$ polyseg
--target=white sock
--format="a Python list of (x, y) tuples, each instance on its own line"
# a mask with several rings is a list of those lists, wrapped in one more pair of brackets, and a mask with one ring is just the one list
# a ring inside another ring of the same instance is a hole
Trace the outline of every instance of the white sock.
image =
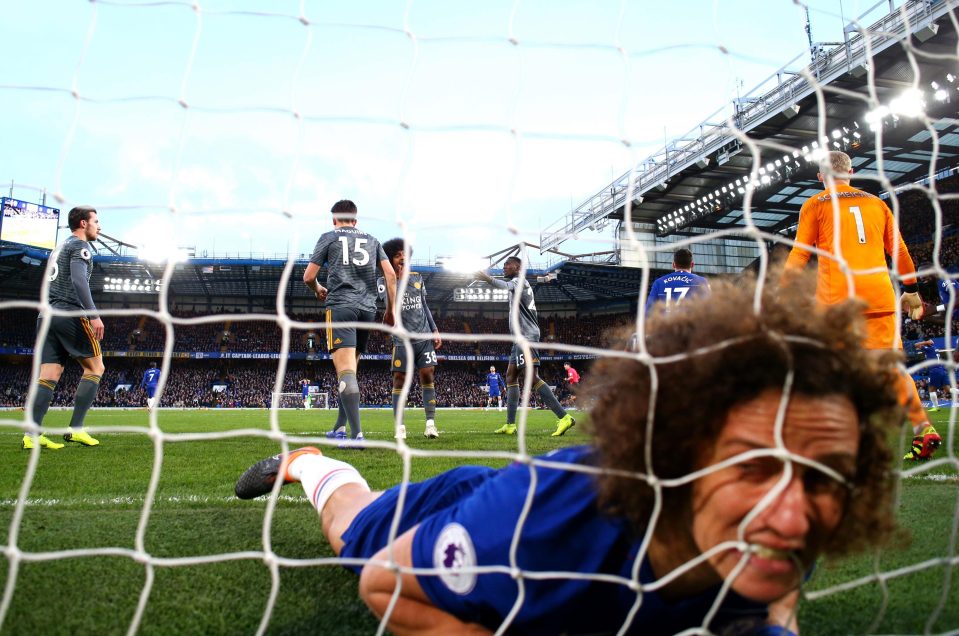
[(148, 398), (148, 408), (152, 408), (151, 409), (154, 407), (155, 399), (154, 397), (150, 397), (152, 398)]
[(938, 399), (937, 392), (935, 391), (930, 391), (929, 394), (933, 407), (938, 407)]
[(351, 483), (359, 484), (368, 491), (371, 491), (366, 481), (353, 466), (345, 462), (320, 455), (308, 454), (303, 454), (293, 460), (288, 467), (289, 476), (301, 482), (305, 493), (317, 511), (321, 513), (327, 501), (340, 486)]

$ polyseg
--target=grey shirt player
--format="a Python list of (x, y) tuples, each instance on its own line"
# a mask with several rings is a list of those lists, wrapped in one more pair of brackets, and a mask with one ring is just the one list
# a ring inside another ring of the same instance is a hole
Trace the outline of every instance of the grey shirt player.
[(88, 242), (71, 235), (56, 251), (53, 269), (50, 274), (50, 286), (49, 291), (50, 305), (55, 308), (66, 309), (83, 309), (89, 312), (88, 318), (97, 319), (96, 308), (92, 298), (89, 283), (92, 273), (92, 249)]
[[(421, 274), (410, 271), (402, 303), (401, 316), (402, 324), (407, 331), (416, 334), (430, 334), (411, 340), (412, 344), (434, 339), (432, 333), (437, 330), (435, 322), (426, 302), (426, 288)], [(380, 277), (377, 282), (378, 293), (381, 300), (386, 303), (386, 292), (385, 279)], [(394, 344), (400, 344), (404, 341), (395, 335), (392, 336)]]
[(376, 238), (354, 227), (341, 226), (320, 236), (309, 262), (322, 266), (327, 263), (328, 274), (326, 287), (328, 291), (326, 302), (327, 307), (336, 307), (347, 306), (375, 313), (377, 293), (376, 278), (380, 262), (387, 260), (384, 250)]
[(508, 294), (511, 331), (513, 323), (514, 297), (518, 292), (520, 294), (517, 321), (521, 336), (532, 342), (539, 342), (540, 334), (533, 290), (528, 280), (524, 278), (515, 277), (507, 280), (503, 280), (489, 277), (487, 281), (490, 286), (499, 289), (508, 289)]

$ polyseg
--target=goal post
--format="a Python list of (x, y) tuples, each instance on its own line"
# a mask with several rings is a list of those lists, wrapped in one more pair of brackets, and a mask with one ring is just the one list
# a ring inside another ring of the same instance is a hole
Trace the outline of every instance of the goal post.
[(305, 400), (302, 394), (298, 392), (274, 392), (272, 395), (272, 405), (279, 409), (291, 409), (316, 408), (329, 409), (329, 394), (326, 392), (311, 392)]

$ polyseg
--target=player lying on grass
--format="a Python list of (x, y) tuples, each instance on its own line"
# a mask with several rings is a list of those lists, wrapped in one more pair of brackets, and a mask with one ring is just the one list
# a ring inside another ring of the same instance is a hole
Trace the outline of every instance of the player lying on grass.
[[(891, 454), (885, 435), (905, 420), (896, 398), (896, 353), (870, 354), (860, 346), (864, 321), (858, 301), (821, 307), (808, 295), (763, 295), (761, 315), (752, 315), (754, 286), (720, 282), (709, 299), (687, 299), (681, 312), (653, 314), (647, 329), (652, 364), (622, 355), (598, 360), (584, 389), (591, 402), (591, 446), (567, 448), (498, 470), (475, 466), (461, 466), (420, 483), (373, 493), (355, 468), (308, 447), (261, 461), (240, 477), (235, 490), (241, 499), (267, 494), (280, 474), (284, 482), (299, 481), (319, 513), (324, 534), (339, 557), (364, 561), (346, 566), (360, 573), (359, 595), (395, 634), (487, 633), (505, 626), (507, 633), (614, 633), (624, 625), (637, 634), (671, 634), (698, 626), (716, 633), (758, 634), (773, 623), (796, 630), (794, 612), (799, 586), (819, 555), (839, 555), (881, 544), (893, 531)], [(387, 540), (400, 496), (405, 492), (395, 543)]]

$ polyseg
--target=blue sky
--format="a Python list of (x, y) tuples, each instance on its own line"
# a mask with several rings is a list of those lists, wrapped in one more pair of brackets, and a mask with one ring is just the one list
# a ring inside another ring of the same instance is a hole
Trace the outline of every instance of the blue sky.
[[(0, 4), (0, 140), (0, 180), (4, 196), (13, 180), (15, 198), (38, 201), (42, 190), (62, 196), (64, 209), (83, 202), (99, 208), (104, 233), (136, 244), (196, 246), (198, 253), (308, 254), (318, 235), (330, 227), (329, 208), (338, 198), (351, 198), (360, 206), (361, 226), (383, 240), (403, 233), (412, 239), (417, 259), (445, 255), (485, 255), (522, 240), (538, 243), (539, 231), (670, 139), (684, 134), (743, 90), (749, 90), (807, 47), (803, 16), (792, 0), (693, 0), (654, 2), (524, 0), (323, 2), (207, 0), (161, 3), (18, 0)], [(874, 4), (849, 0), (810, 1), (814, 37), (820, 41), (842, 40), (842, 25)], [(583, 251), (602, 249), (606, 236), (577, 246)]]

